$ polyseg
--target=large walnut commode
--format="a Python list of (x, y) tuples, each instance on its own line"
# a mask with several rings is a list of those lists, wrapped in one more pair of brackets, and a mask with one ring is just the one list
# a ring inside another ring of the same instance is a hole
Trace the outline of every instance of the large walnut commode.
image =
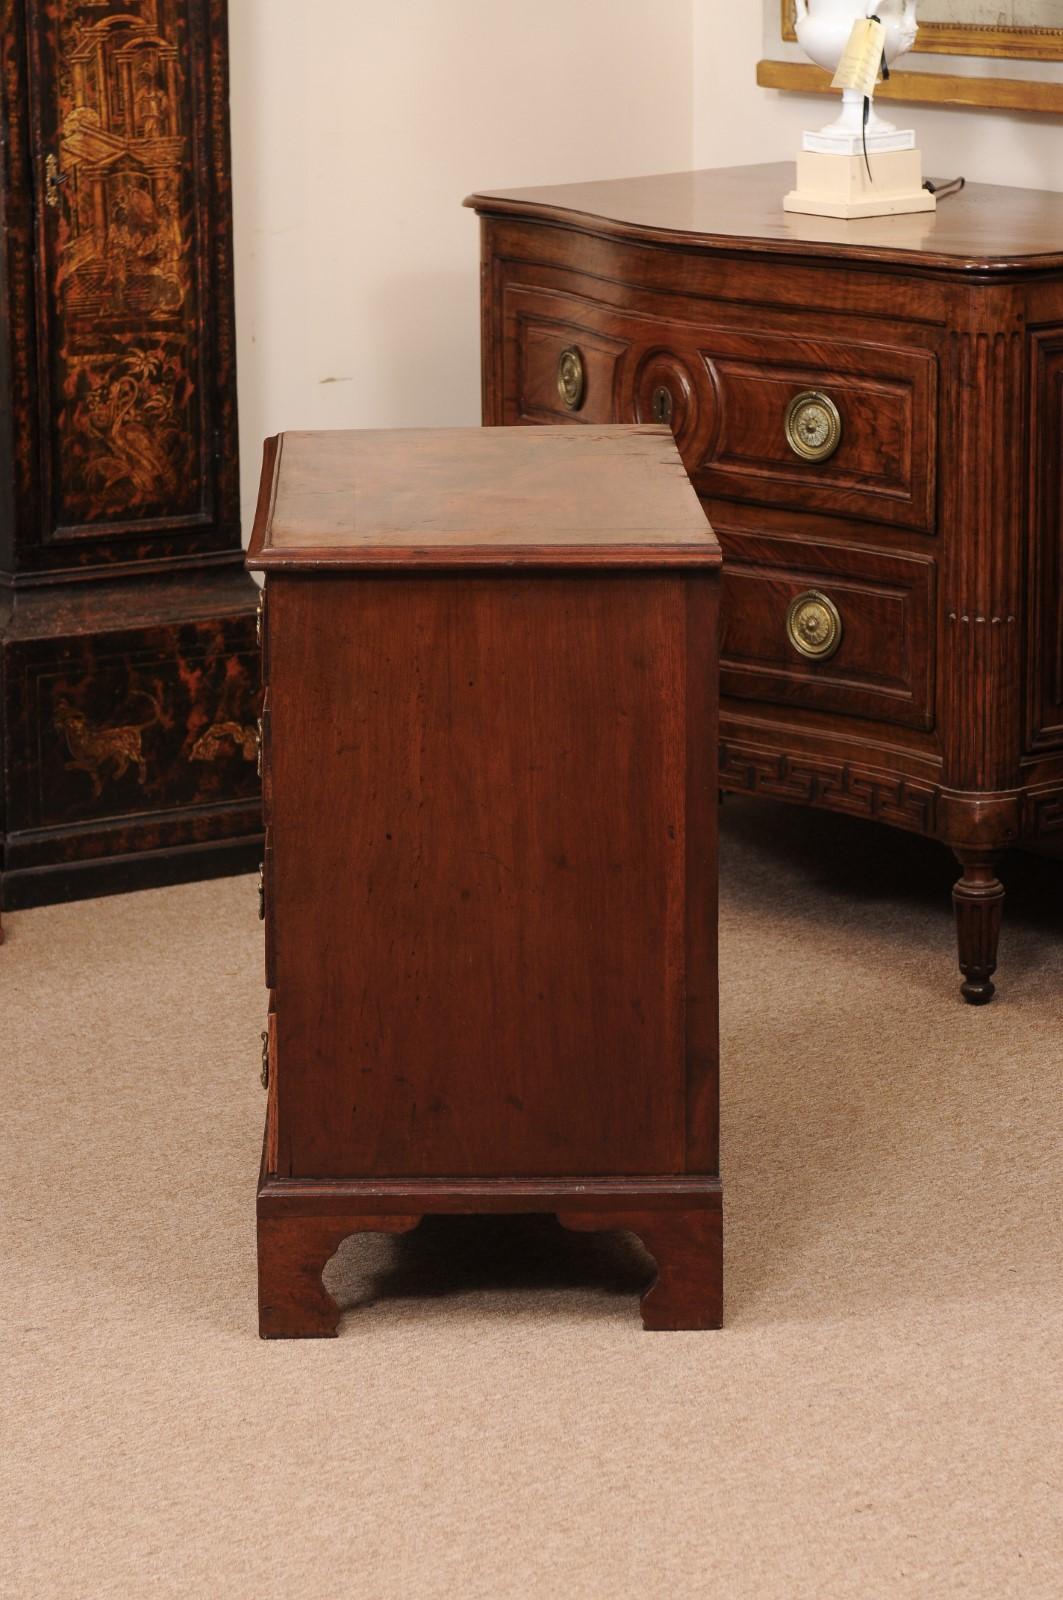
[(995, 869), (1004, 848), (1063, 831), (1063, 195), (972, 185), (925, 215), (843, 222), (783, 213), (793, 168), (776, 165), (472, 196), (482, 220), (484, 421), (493, 424), (667, 420), (725, 553), (721, 603), (721, 785), (887, 822), (944, 841), (964, 869), (955, 891), (963, 992), (974, 1003), (991, 998), (1003, 894)]
[(254, 867), (262, 845), (256, 738), (260, 691), (255, 633), (256, 589), (241, 563), (229, 164), (226, 8), (220, 0), (0, 0), (0, 215), (0, 874), (5, 905), (15, 907)]
[(659, 1271), (642, 1304), (647, 1328), (717, 1327), (721, 1313), (721, 1192), (718, 1170), (716, 907), (716, 604), (720, 555), (666, 428), (291, 433), (269, 443), (249, 566), (265, 574), (263, 764), (267, 837), (264, 890), (269, 1008), (263, 1066), (269, 1092), (258, 1213), (260, 1324), (263, 1337), (334, 1335), (340, 1314), (320, 1275), (343, 1238), (356, 1231), (409, 1231), (426, 1213), (543, 1212), (580, 1231), (629, 1230), (641, 1236)]

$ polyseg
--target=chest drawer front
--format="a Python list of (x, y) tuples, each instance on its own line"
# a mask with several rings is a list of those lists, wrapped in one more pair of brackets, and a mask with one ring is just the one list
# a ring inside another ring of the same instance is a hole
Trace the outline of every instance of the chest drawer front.
[(721, 690), (728, 696), (785, 703), (926, 729), (933, 726), (933, 657), (932, 624), (935, 563), (927, 559), (732, 532), (716, 525), (725, 553), (722, 591)]
[(793, 339), (774, 333), (740, 335), (727, 330), (703, 336), (698, 347), (713, 389), (716, 423), (708, 448), (693, 469), (699, 489), (706, 493), (899, 525), (930, 533), (934, 528), (936, 398), (937, 358), (930, 352), (884, 346)]
[(592, 319), (551, 315), (535, 309), (533, 304), (518, 302), (515, 318), (515, 392), (513, 399), (514, 421), (557, 424), (565, 422), (603, 424), (617, 420), (623, 405), (619, 384), (628, 342), (592, 325)]
[[(689, 474), (701, 494), (842, 516), (932, 533), (935, 528), (937, 356), (914, 345), (846, 341), (713, 325), (714, 307), (707, 303), (703, 322), (682, 321), (605, 305), (590, 297), (510, 284), (504, 291), (503, 422), (670, 422)], [(579, 355), (584, 380), (578, 406), (567, 406), (560, 390), (561, 365), (569, 351)], [(815, 425), (826, 416), (834, 417), (838, 437), (817, 460)]]

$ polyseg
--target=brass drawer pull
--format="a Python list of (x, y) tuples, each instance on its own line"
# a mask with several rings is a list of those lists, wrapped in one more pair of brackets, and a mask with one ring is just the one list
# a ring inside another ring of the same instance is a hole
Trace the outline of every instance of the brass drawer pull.
[(822, 592), (810, 590), (796, 596), (789, 606), (786, 623), (788, 640), (795, 650), (806, 658), (822, 662), (834, 655), (842, 642), (843, 628), (841, 616), (834, 602)]
[(265, 920), (266, 912), (266, 891), (265, 886), (264, 863), (260, 865), (257, 890), (258, 896), (258, 914), (259, 920)]
[(261, 650), (263, 640), (263, 621), (265, 601), (265, 593), (264, 588), (260, 588), (257, 601), (256, 612), (256, 643)]
[(804, 460), (815, 462), (824, 461), (834, 454), (841, 442), (843, 429), (841, 415), (834, 401), (826, 394), (816, 391), (805, 391), (794, 397), (788, 405), (785, 417), (785, 429), (787, 441), (794, 453)]
[(262, 1042), (260, 1080), (263, 1089), (268, 1089), (270, 1065), (269, 1052), (269, 1030), (263, 1030), (261, 1036)]
[(583, 359), (579, 350), (574, 347), (567, 347), (559, 356), (557, 385), (559, 394), (563, 404), (568, 410), (575, 411), (580, 408), (584, 400), (586, 379)]
[(260, 779), (263, 774), (263, 717), (257, 718), (257, 774)]

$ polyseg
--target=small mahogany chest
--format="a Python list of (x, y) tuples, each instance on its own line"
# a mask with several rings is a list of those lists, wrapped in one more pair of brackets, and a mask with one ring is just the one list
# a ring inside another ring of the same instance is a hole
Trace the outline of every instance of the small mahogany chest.
[(268, 444), (249, 568), (264, 575), (262, 760), (267, 832), (263, 883), (269, 1020), (263, 1055), (269, 1105), (258, 1207), (261, 1334), (267, 1337), (334, 1335), (340, 1314), (320, 1275), (343, 1238), (356, 1231), (409, 1231), (427, 1213), (548, 1212), (575, 1230), (629, 1229), (641, 1237), (659, 1268), (642, 1306), (647, 1328), (717, 1327), (721, 1313), (716, 940), (716, 608), (720, 553), (666, 427), (610, 427), (286, 434)]

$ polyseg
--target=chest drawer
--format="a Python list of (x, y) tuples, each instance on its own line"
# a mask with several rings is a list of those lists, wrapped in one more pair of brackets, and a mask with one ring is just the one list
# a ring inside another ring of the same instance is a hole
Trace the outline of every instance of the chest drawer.
[(672, 320), (608, 306), (590, 298), (510, 284), (504, 292), (503, 421), (669, 422), (687, 468), (700, 493), (934, 532), (937, 393), (937, 356), (915, 344), (856, 341), (714, 325), (715, 308), (707, 302), (703, 321)]
[(933, 651), (931, 619), (936, 565), (931, 559), (734, 532), (716, 526), (725, 554), (722, 589), (721, 690), (740, 699), (768, 700), (926, 729), (933, 725)]
[(624, 406), (620, 382), (628, 343), (592, 326), (590, 321), (549, 315), (549, 306), (538, 309), (529, 304), (516, 312), (513, 354), (515, 365), (515, 422), (577, 422), (601, 424), (616, 421)]

